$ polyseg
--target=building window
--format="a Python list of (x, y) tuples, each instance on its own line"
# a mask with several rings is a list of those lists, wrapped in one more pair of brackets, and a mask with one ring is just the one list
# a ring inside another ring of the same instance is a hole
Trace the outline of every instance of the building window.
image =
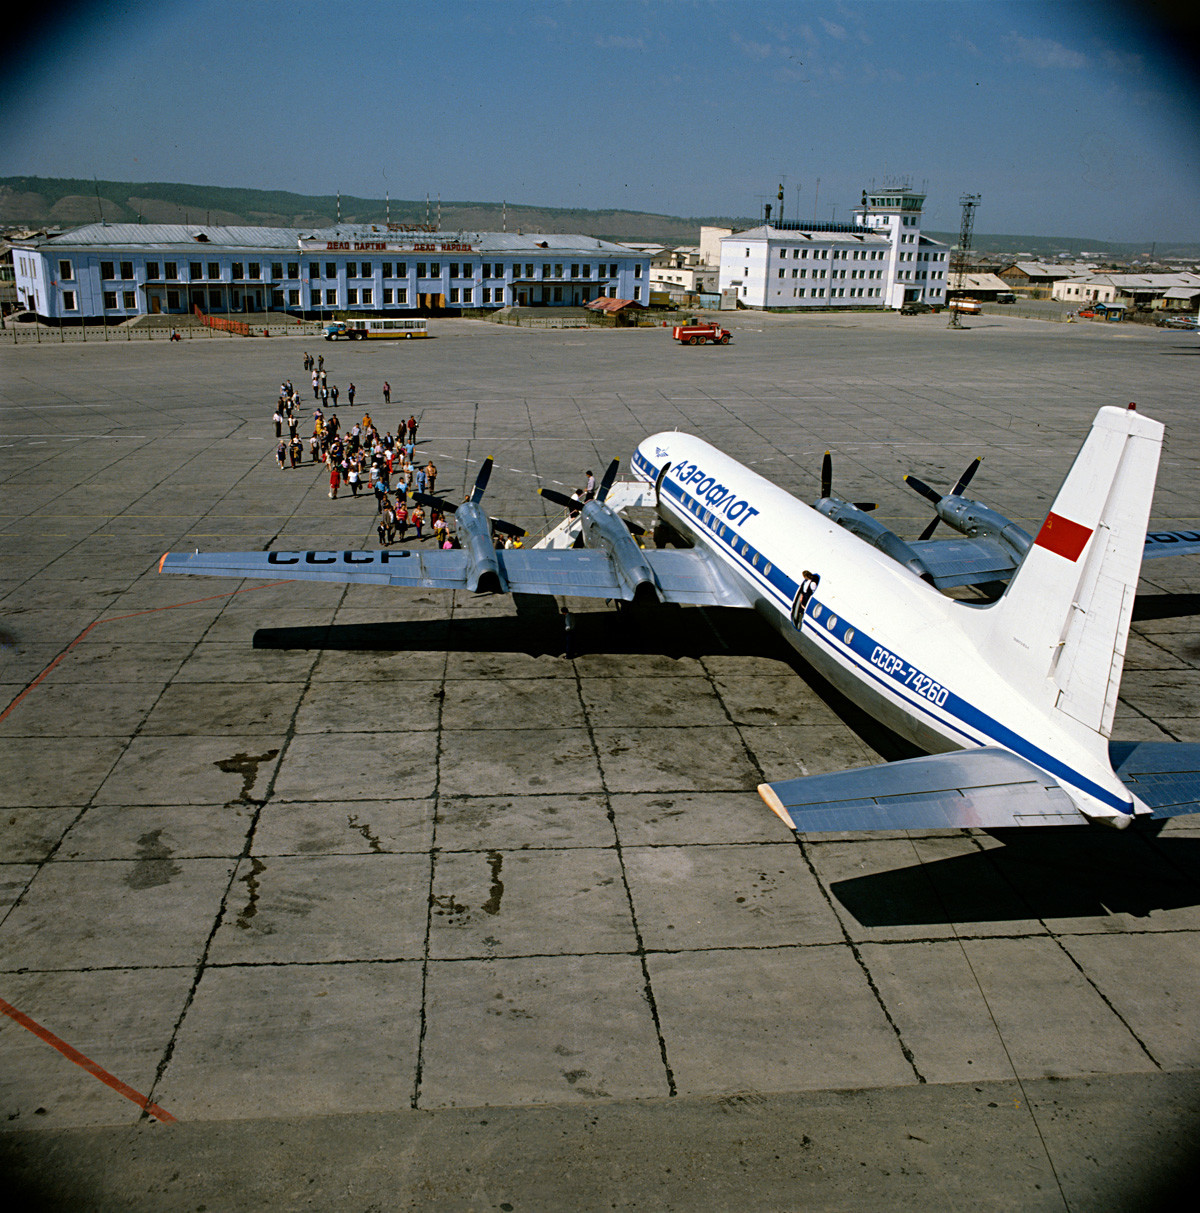
[(203, 275), (202, 264), (197, 262), (189, 263), (189, 280), (196, 281), (202, 279)]
[(337, 289), (330, 289), (325, 291), (325, 302), (327, 306), (336, 306), (337, 302)]
[(261, 277), (261, 264), (256, 262), (252, 263), (249, 263), (249, 278), (253, 280), (259, 280)]
[(298, 289), (293, 289), (288, 291), (288, 307), (299, 307), (300, 301), (300, 293)]
[(175, 262), (166, 262), (164, 266), (164, 276), (166, 280), (173, 281), (177, 281), (179, 277), (178, 270), (178, 264)]
[(427, 277), (427, 263), (417, 263), (416, 271), (418, 279)]
[(299, 263), (288, 263), (287, 268), (287, 276), (289, 280), (298, 280), (300, 276), (299, 269)]
[(180, 292), (177, 290), (167, 290), (167, 305), (169, 310), (176, 311), (180, 309)]
[(62, 293), (62, 306), (64, 310), (71, 311), (76, 309), (76, 294), (74, 290), (64, 290)]
[(358, 293), (357, 288), (349, 288), (347, 294), (347, 301), (349, 306), (355, 306), (358, 302)]
[(320, 278), (321, 276), (319, 263), (310, 263), (309, 268), (309, 275), (310, 279), (315, 278)]
[(450, 287), (450, 303), (455, 304), (459, 303), (459, 288), (455, 287)]
[(115, 310), (117, 306), (117, 299), (116, 292), (112, 291), (105, 291), (103, 294), (103, 305), (106, 310)]
[(373, 292), (371, 288), (364, 288), (362, 291), (362, 302), (364, 306), (369, 306), (373, 305)]
[(357, 277), (357, 265), (353, 262), (348, 262), (346, 266), (346, 275), (348, 279)]
[(157, 261), (148, 261), (146, 264), (146, 281), (156, 281), (160, 279), (159, 269), (159, 265)]
[(398, 304), (407, 304), (407, 292), (406, 288), (401, 288), (396, 291), (397, 301)]
[(74, 277), (72, 264), (70, 260), (60, 260), (58, 264), (59, 268), (59, 277), (61, 281), (72, 281)]
[(578, 263), (573, 263), (571, 266), (571, 270), (570, 277), (576, 280), (579, 276), (579, 267)]
[(360, 277), (368, 278), (372, 277), (372, 266), (370, 262), (363, 262), (360, 267)]
[(332, 262), (325, 265), (325, 278), (334, 279), (337, 277), (337, 264)]
[(231, 263), (231, 280), (241, 280), (244, 276), (243, 270), (244, 270), (243, 263), (237, 262)]
[(133, 291), (122, 291), (123, 303), (122, 307), (126, 310), (136, 310), (136, 293)]
[(407, 262), (401, 262), (397, 264), (396, 271), (396, 277), (404, 278), (408, 276)]
[(124, 280), (131, 280), (134, 278), (133, 263), (128, 261), (123, 261), (120, 263), (121, 277)]
[(633, 289), (633, 297), (634, 301), (639, 301), (641, 298), (641, 286), (635, 285)]
[(271, 280), (278, 281), (283, 278), (283, 268), (282, 263), (272, 263), (271, 272)]
[(392, 288), (383, 288), (383, 302), (384, 306), (391, 305), (394, 301), (393, 297), (394, 293)]
[(464, 304), (471, 304), (473, 301), (473, 288), (467, 287), (463, 288), (463, 292), (462, 296)]
[(440, 263), (430, 263), (430, 272), (429, 276), (435, 278), (441, 276), (441, 268)]
[(393, 263), (387, 262), (383, 262), (381, 265), (381, 269), (382, 277), (386, 279), (393, 277), (392, 268), (393, 270)]
[(114, 263), (110, 261), (102, 261), (100, 264), (100, 272), (102, 280), (110, 280), (115, 278), (114, 267)]

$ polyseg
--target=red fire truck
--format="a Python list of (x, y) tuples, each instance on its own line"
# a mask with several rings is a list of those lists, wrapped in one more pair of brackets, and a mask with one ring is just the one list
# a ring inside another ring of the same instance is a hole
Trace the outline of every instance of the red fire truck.
[(698, 322), (695, 318), (691, 318), (685, 323), (674, 327), (672, 331), (673, 338), (683, 344), (694, 345), (710, 342), (724, 345), (729, 342), (731, 334), (715, 322)]

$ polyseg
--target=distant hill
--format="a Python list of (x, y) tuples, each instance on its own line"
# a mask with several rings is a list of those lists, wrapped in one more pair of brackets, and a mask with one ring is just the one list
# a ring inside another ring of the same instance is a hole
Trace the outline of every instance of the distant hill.
[[(337, 196), (310, 196), (297, 193), (171, 183), (140, 183), (33, 177), (0, 177), (0, 226), (68, 228), (94, 222), (202, 223), (275, 227), (328, 227), (336, 222), (339, 212)], [(552, 208), (510, 203), (466, 201), (382, 200), (342, 195), (339, 213), (346, 222), (440, 223), (442, 230), (515, 231), (577, 233), (615, 241), (652, 242), (672, 246), (698, 244), (700, 226), (748, 227), (758, 219), (728, 216), (684, 217), (617, 209)], [(975, 233), (974, 252), (981, 256), (1047, 258), (1062, 255), (1077, 259), (1089, 253), (1104, 259), (1123, 259), (1148, 253), (1149, 246), (1106, 242), (1084, 238), (989, 235)], [(1200, 258), (1200, 243), (1159, 242), (1154, 249), (1157, 258)], [(927, 232), (932, 238), (954, 245), (958, 233)]]
[[(166, 183), (138, 183), (31, 177), (0, 177), (0, 226), (77, 226), (103, 219), (108, 222), (196, 223), (288, 227), (326, 227), (338, 221), (339, 201), (336, 196), (311, 196), (284, 192)], [(727, 216), (685, 218), (634, 211), (554, 208), (492, 202), (364, 199), (344, 194), (340, 199), (340, 216), (346, 222), (440, 223), (442, 230), (518, 231), (578, 233), (616, 241), (626, 240), (674, 245), (698, 243), (701, 225), (747, 227), (751, 221)]]

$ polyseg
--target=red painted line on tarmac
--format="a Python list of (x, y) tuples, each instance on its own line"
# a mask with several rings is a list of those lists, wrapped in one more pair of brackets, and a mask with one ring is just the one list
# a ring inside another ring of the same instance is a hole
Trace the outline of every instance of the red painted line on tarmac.
[(73, 640), (64, 649), (43, 671), (24, 688), (0, 714), (0, 722), (4, 721), (7, 717), (57, 666), (70, 652), (79, 643), (99, 624), (120, 621), (187, 606), (195, 605), (261, 589), (273, 588), (277, 585), (286, 584), (295, 579), (288, 579), (266, 585), (247, 587), (234, 591), (108, 618), (94, 621), (90, 624)]
[(163, 1123), (174, 1123), (176, 1118), (91, 1060), (53, 1033), (0, 997), (0, 1011), (58, 1051), (65, 1057), (91, 1074), (100, 1081), (136, 1104), (145, 1112)]

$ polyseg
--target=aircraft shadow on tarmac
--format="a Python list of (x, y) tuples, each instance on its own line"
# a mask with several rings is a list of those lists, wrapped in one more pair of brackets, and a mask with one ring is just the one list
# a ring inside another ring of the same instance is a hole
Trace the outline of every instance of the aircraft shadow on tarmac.
[(914, 926), (980, 922), (1101, 918), (1123, 913), (1142, 919), (1155, 910), (1176, 909), (1200, 904), (1200, 839), (1172, 836), (1162, 837), (1135, 827), (1121, 832), (1096, 826), (993, 830), (987, 832), (1006, 845), (831, 883), (831, 892), (863, 926)]
[[(554, 598), (514, 594), (515, 616), (462, 616), (452, 619), (259, 629), (254, 636), (254, 648), (397, 652), (408, 651), (522, 653), (535, 657), (563, 655), (565, 636), (563, 622)], [(601, 609), (573, 612), (573, 643), (577, 654), (659, 654), (675, 659), (719, 654), (787, 658), (786, 648), (755, 613), (737, 609), (654, 606), (643, 608)]]
[[(1100, 917), (1123, 913), (1143, 918), (1152, 911), (1200, 904), (1200, 839), (1156, 835), (1157, 822), (1123, 831), (1078, 827), (988, 831), (1003, 846), (833, 882), (830, 890), (864, 927)], [(886, 761), (913, 757), (918, 751), (853, 705), (812, 670), (754, 613), (736, 609), (657, 606), (635, 609), (582, 611), (575, 614), (574, 644), (579, 654), (656, 654), (678, 659), (718, 655), (772, 658), (791, 669), (866, 744)], [(535, 657), (563, 655), (563, 625), (554, 599), (514, 594), (516, 615), (259, 629), (253, 637), (254, 648), (378, 652), (443, 652), (522, 653)], [(1160, 619), (1200, 614), (1200, 594), (1153, 594), (1138, 597), (1134, 619)]]

